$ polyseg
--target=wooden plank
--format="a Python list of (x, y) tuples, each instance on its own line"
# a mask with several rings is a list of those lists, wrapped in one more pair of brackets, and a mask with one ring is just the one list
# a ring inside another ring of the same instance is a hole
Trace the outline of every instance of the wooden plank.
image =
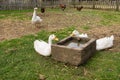
[[(8, 10), (6, 9), (10, 10), (19, 9), (19, 10), (24, 9), (29, 9), (34, 8), (37, 4), (39, 8), (40, 6), (41, 8), (41, 4), (40, 0), (0, 0), (0, 9), (3, 10)], [(108, 9), (114, 9), (119, 10), (119, 6), (120, 2), (119, 0), (112, 1), (114, 0), (82, 0), (78, 1), (80, 0), (75, 0), (75, 5), (81, 6), (82, 5), (87, 8), (93, 8), (91, 7), (95, 8)], [(53, 6), (57, 6), (61, 3), (69, 5), (73, 5), (71, 4), (72, 2), (72, 0), (63, 0), (65, 1), (61, 0), (60, 1), (58, 0), (52, 0), (52, 5), (51, 5), (51, 1), (45, 0), (45, 6)]]

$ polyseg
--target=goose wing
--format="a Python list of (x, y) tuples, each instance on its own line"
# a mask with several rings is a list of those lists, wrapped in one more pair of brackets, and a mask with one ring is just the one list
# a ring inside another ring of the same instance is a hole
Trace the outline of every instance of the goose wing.
[(112, 47), (113, 45), (114, 36), (110, 36), (112, 37), (107, 37), (101, 38), (97, 40), (96, 41), (96, 49), (99, 50), (100, 50)]
[(44, 56), (49, 56), (51, 52), (51, 46), (47, 43), (46, 42), (41, 40), (42, 41), (36, 40), (34, 42), (34, 48), (36, 52)]

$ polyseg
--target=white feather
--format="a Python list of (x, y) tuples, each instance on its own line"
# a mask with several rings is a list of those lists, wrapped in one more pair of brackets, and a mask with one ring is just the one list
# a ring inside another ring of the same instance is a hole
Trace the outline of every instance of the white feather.
[(48, 43), (44, 41), (40, 40), (39, 42), (39, 40), (35, 40), (34, 43), (34, 47), (35, 51), (41, 55), (46, 56), (50, 56), (51, 54), (51, 48), (52, 40), (56, 38), (57, 37), (53, 34), (49, 36)]
[(96, 40), (96, 50), (101, 50), (112, 47), (113, 45), (114, 36), (112, 35), (113, 36), (101, 38)]
[(43, 41), (35, 40), (34, 43), (34, 48), (36, 52), (44, 56), (49, 56), (51, 52), (51, 48), (50, 44), (47, 43)]
[(71, 33), (77, 37), (84, 38), (88, 38), (88, 35), (85, 33), (80, 34), (77, 30), (75, 30)]
[(83, 33), (78, 35), (80, 36), (78, 37), (84, 38), (88, 38), (88, 36), (85, 32), (85, 34)]
[(37, 11), (36, 13), (37, 8), (34, 8), (34, 10), (31, 22), (33, 23), (31, 24), (41, 23), (42, 19), (38, 16), (37, 15)]

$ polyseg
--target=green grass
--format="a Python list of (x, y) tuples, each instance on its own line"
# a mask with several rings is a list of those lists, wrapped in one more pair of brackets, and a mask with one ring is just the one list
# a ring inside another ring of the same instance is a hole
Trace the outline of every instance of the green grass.
[(90, 26), (86, 25), (84, 25), (80, 27), (84, 30), (89, 30), (90, 28)]
[[(35, 52), (33, 45), (34, 40), (38, 39), (40, 40), (41, 39), (45, 41), (47, 41), (49, 35), (51, 34), (55, 34), (60, 40), (64, 38), (70, 34), (75, 28), (75, 26), (74, 26), (56, 31), (50, 32), (45, 31), (41, 31), (35, 35), (32, 35), (24, 36), (20, 38), (9, 40), (7, 40), (0, 42), (0, 80), (38, 80), (39, 78), (39, 74), (42, 74), (46, 76), (47, 78), (47, 80), (120, 80), (120, 60), (119, 55), (120, 57), (120, 52), (116, 52), (104, 51), (96, 52), (94, 56), (90, 59), (85, 64), (81, 65), (77, 68), (74, 67), (76, 66), (72, 66), (70, 65), (64, 66), (65, 64), (61, 62), (58, 62), (54, 60), (50, 57), (44, 57)], [(94, 21), (94, 18), (100, 19), (99, 20), (97, 23), (95, 20), (95, 23), (98, 25), (106, 26), (120, 24), (120, 13), (118, 12), (110, 11), (90, 10), (86, 10), (80, 11), (82, 12), (68, 10), (71, 14), (80, 15), (80, 18), (83, 17), (91, 18)], [(15, 18), (23, 20), (30, 20), (31, 16), (27, 16), (26, 17), (27, 13), (31, 13), (34, 11), (32, 10), (20, 10), (22, 11), (17, 10), (14, 10), (10, 11), (0, 11), (0, 19)], [(66, 14), (67, 11), (63, 13), (60, 9), (48, 9), (48, 12), (55, 13)], [(80, 27), (84, 30), (88, 30), (91, 29), (90, 23), (85, 23), (87, 24), (84, 24)], [(86, 72), (86, 74), (85, 75), (84, 68)]]
[[(27, 18), (27, 20), (31, 19), (32, 14), (33, 13), (33, 9), (28, 9), (30, 10), (6, 10), (0, 11), (0, 19), (4, 19), (11, 18), (15, 19), (26, 20)], [(57, 8), (53, 8), (55, 9), (45, 9), (49, 12), (50, 12), (54, 13), (52, 12), (57, 13), (61, 12), (61, 10)], [(40, 9), (38, 9), (38, 13), (40, 13)], [(32, 13), (30, 15), (26, 14), (27, 13)]]
[[(76, 14), (80, 16), (79, 18), (84, 17), (86, 17), (85, 21), (91, 19), (89, 20), (92, 20), (99, 25), (104, 26), (108, 26), (112, 25), (119, 24), (120, 18), (120, 13), (118, 12), (112, 11), (108, 11), (102, 10), (104, 11), (100, 10), (88, 10), (90, 9), (86, 10), (82, 10), (81, 12), (74, 10), (76, 9), (71, 9), (67, 8), (64, 12), (60, 9), (59, 8), (55, 8), (51, 9), (47, 8), (46, 9), (47, 14), (48, 12), (55, 13), (63, 14), (63, 15), (69, 12), (71, 14), (75, 14), (71, 17), (75, 17), (73, 16), (76, 15)], [(16, 19), (25, 20), (27, 20), (25, 19), (30, 20), (32, 15), (33, 9), (29, 9), (31, 10), (12, 10), (0, 11), (0, 19), (14, 18)], [(82, 21), (80, 21), (80, 22), (84, 21), (85, 20), (81, 19)], [(38, 13), (40, 13), (40, 10), (38, 10)], [(99, 19), (98, 20), (98, 21), (95, 20)]]
[[(50, 34), (54, 34), (61, 39), (62, 39), (70, 34), (75, 28), (74, 27), (71, 27), (67, 28), (53, 32), (41, 31), (35, 35), (32, 35), (24, 36), (21, 38), (13, 39), (0, 42), (0, 80), (38, 80), (39, 78), (39, 74), (42, 74), (46, 76), (48, 78), (45, 80), (119, 80), (120, 78), (120, 65), (119, 61), (120, 61), (119, 55), (120, 57), (120, 52), (116, 52), (104, 51), (96, 52), (94, 56), (90, 59), (85, 64), (81, 65), (77, 68), (74, 67), (76, 66), (72, 66), (70, 65), (64, 66), (64, 63), (55, 61), (50, 57), (44, 57), (40, 55), (34, 51), (33, 44), (34, 40), (39, 39), (41, 39), (47, 41), (47, 39)], [(84, 69), (85, 69), (87, 73), (84, 76)]]
[[(0, 11), (0, 19), (13, 18), (14, 19), (15, 18), (23, 20), (26, 19), (30, 19), (31, 17), (32, 16), (27, 16), (26, 12), (27, 13), (30, 13), (31, 12), (32, 14), (33, 10), (2, 10), (4, 11)], [(25, 14), (26, 14), (26, 15), (25, 16)]]
[[(89, 16), (92, 20), (92, 18), (96, 18), (100, 19), (99, 22), (96, 23), (100, 25), (109, 26), (115, 24), (119, 24), (120, 18), (120, 13), (116, 11), (112, 11), (98, 10), (88, 10), (86, 11), (82, 11), (80, 15), (85, 16)], [(78, 14), (79, 14), (79, 13), (78, 12)], [(94, 22), (94, 19), (93, 20)]]

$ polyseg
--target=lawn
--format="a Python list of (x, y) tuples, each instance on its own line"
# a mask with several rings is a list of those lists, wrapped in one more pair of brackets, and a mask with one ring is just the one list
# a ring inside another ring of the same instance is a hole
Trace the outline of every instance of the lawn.
[[(44, 20), (44, 24), (47, 23), (50, 25), (55, 25), (55, 26), (50, 28), (55, 28), (56, 26), (55, 21), (58, 25), (59, 24), (58, 26), (64, 26), (62, 27), (58, 27), (58, 30), (54, 29), (51, 31), (46, 31), (46, 29), (40, 30), (36, 33), (35, 34), (31, 34), (13, 39), (9, 40), (4, 40), (0, 42), (0, 80), (39, 80), (39, 75), (41, 74), (45, 76), (47, 80), (120, 80), (120, 62), (119, 64), (120, 58), (120, 42), (119, 44), (120, 35), (119, 37), (120, 31), (120, 22), (119, 24), (120, 18), (120, 14), (119, 12), (109, 11), (89, 10), (84, 10), (80, 12), (74, 10), (74, 13), (70, 10), (66, 10), (66, 12), (63, 12), (57, 9), (52, 10), (50, 9), (48, 10), (49, 14), (47, 13), (46, 12), (47, 18), (45, 16), (46, 23)], [(64, 38), (70, 34), (74, 29), (78, 29), (81, 33), (82, 32), (88, 33), (88, 36), (97, 38), (113, 34), (115, 35), (115, 40), (114, 47), (108, 50), (101, 51), (97, 51), (94, 56), (85, 63), (77, 67), (71, 65), (67, 65), (61, 62), (58, 62), (54, 60), (50, 57), (44, 57), (35, 52), (33, 45), (34, 40), (38, 39), (40, 40), (41, 39), (47, 41), (49, 35), (51, 34), (55, 34), (60, 40)], [(2, 17), (0, 16), (0, 21), (5, 20), (6, 20), (6, 16), (10, 19), (22, 20), (24, 22), (29, 20), (31, 16), (24, 17), (26, 16), (21, 14), (31, 14), (32, 10), (28, 10), (29, 11), (15, 11), (9, 12), (11, 11), (6, 11), (0, 12), (0, 14)], [(52, 17), (51, 19), (51, 23), (48, 21), (48, 17), (49, 19), (51, 14), (53, 18), (54, 13), (57, 17), (60, 17), (57, 22), (54, 17), (54, 23)], [(59, 20), (63, 20), (64, 20), (65, 17), (65, 23)], [(71, 17), (75, 14), (74, 18)], [(61, 16), (63, 17), (61, 19), (60, 15)], [(83, 22), (78, 22), (78, 21), (82, 21)], [(19, 18), (17, 19), (17, 17), (21, 17)], [(58, 23), (58, 22), (59, 21), (61, 24)], [(73, 21), (70, 20), (74, 19), (73, 20)]]

